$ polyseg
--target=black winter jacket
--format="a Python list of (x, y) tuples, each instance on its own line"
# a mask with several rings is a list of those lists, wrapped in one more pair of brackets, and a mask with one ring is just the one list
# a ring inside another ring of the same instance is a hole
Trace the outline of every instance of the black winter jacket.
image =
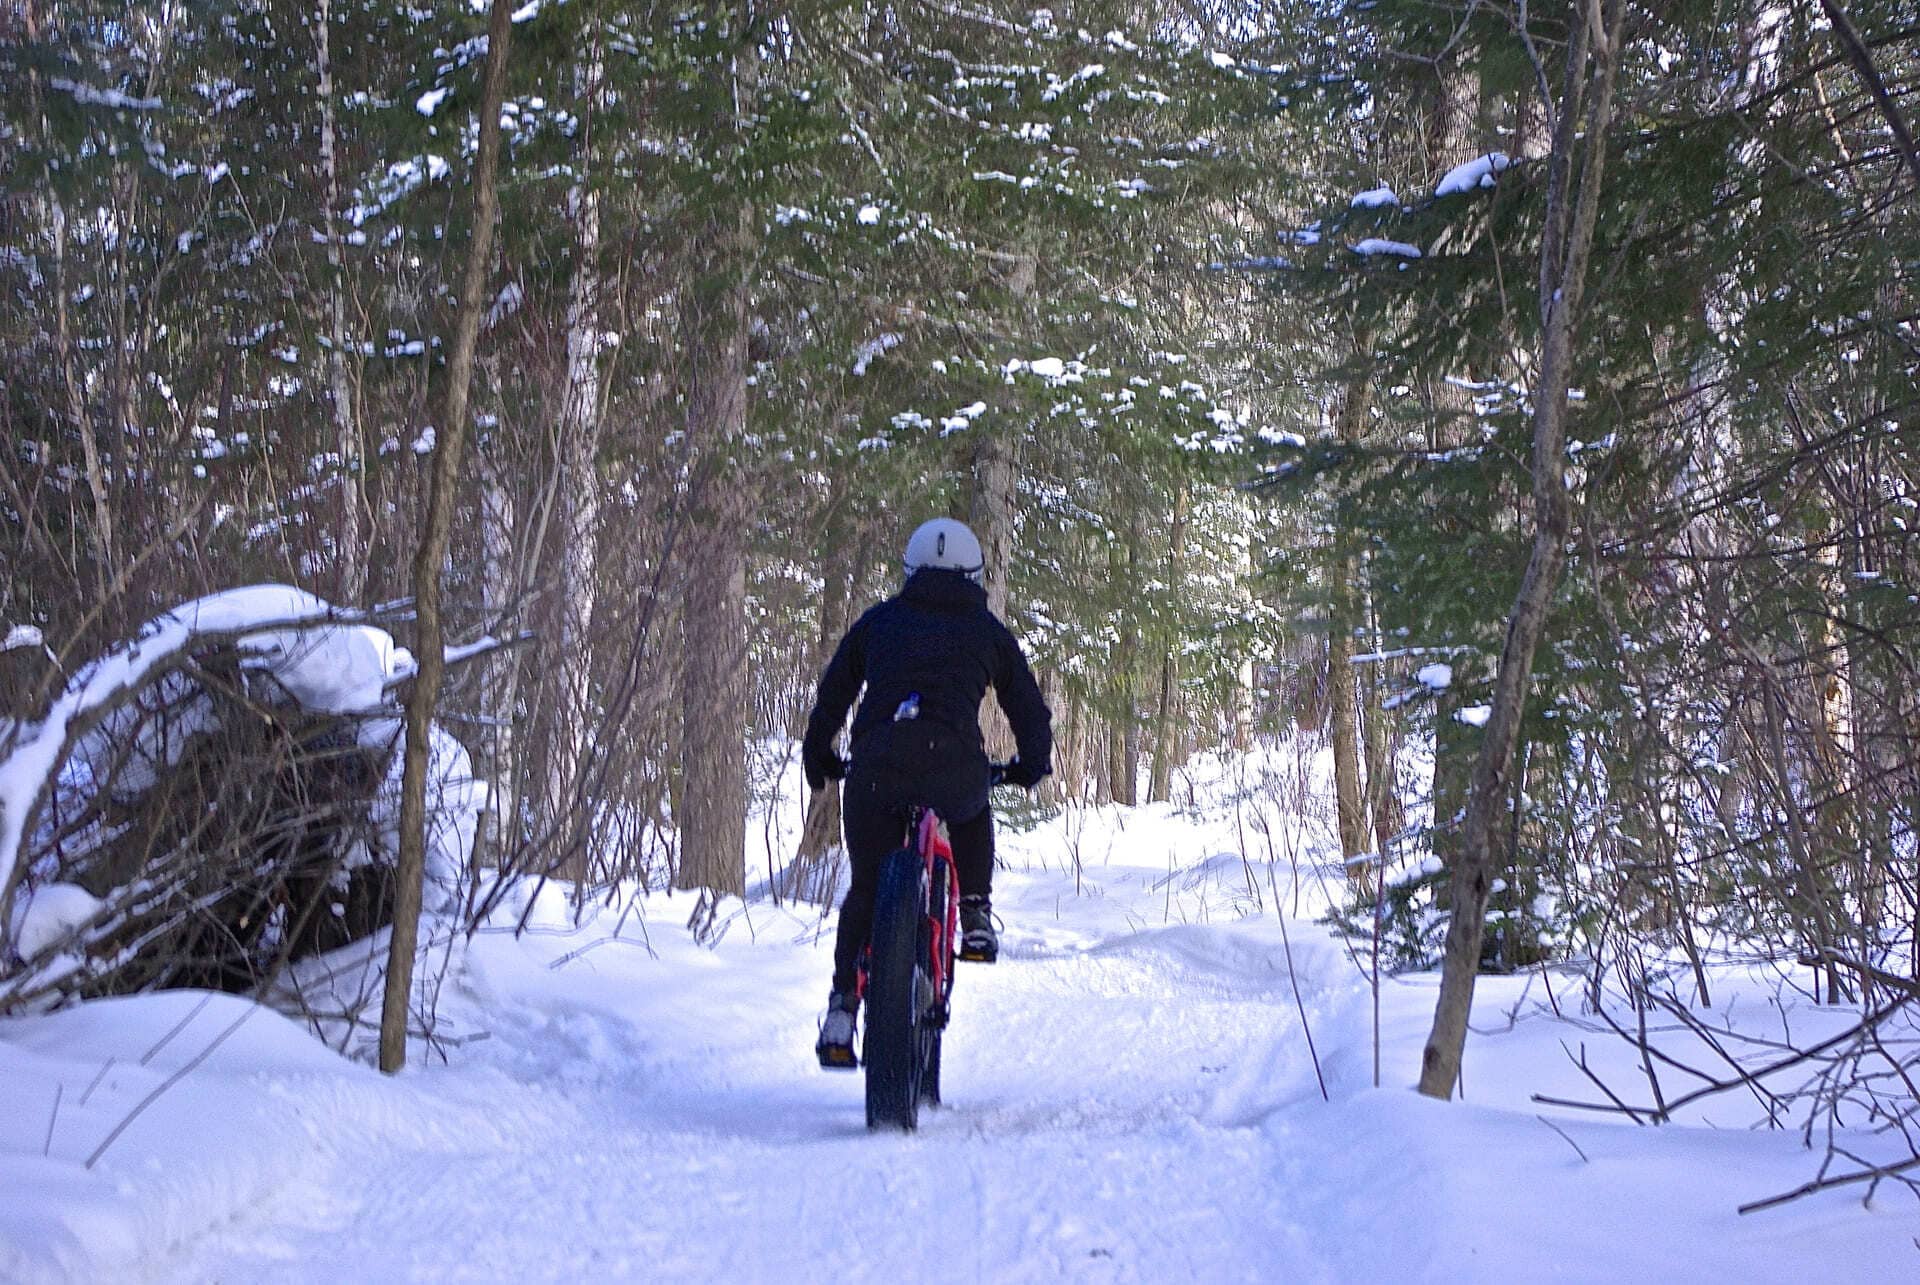
[(833, 742), (864, 682), (867, 691), (854, 720), (851, 747), (857, 770), (866, 740), (870, 748), (881, 740), (869, 734), (893, 726), (903, 703), (918, 695), (918, 719), (955, 731), (975, 753), (983, 752), (978, 710), (990, 685), (1011, 725), (1022, 764), (1048, 765), (1052, 746), (1050, 713), (1015, 638), (988, 607), (984, 590), (965, 575), (948, 570), (924, 569), (912, 574), (899, 594), (872, 607), (859, 618), (840, 643), (821, 680), (802, 750), (817, 762), (832, 756)]

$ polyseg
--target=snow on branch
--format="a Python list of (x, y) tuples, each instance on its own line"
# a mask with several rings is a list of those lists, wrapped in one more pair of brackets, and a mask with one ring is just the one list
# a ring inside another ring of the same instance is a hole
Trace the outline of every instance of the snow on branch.
[[(413, 657), (386, 632), (368, 623), (373, 614), (340, 608), (307, 592), (285, 585), (258, 585), (221, 592), (189, 602), (148, 622), (131, 641), (79, 669), (43, 717), (0, 726), (0, 905), (4, 905), (20, 871), (31, 825), (76, 746), (128, 704), (212, 647), (231, 646), (241, 652), (243, 668), (266, 672), (299, 707), (313, 713), (344, 716), (390, 713), (389, 690), (415, 673)], [(524, 634), (505, 642), (488, 637), (448, 651), (449, 664), (471, 659), (528, 640)]]
[(255, 586), (198, 599), (151, 621), (131, 643), (81, 668), (57, 699), (44, 719), (11, 726), (0, 762), (0, 902), (13, 884), (30, 816), (36, 812), (65, 756), (77, 740), (137, 692), (188, 661), (194, 648), (346, 617), (323, 600), (287, 586)]

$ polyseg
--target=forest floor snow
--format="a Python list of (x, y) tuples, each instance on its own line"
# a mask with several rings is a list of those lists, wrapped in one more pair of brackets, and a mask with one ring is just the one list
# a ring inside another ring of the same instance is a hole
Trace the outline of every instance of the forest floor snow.
[[(1920, 1278), (1920, 1207), (1896, 1189), (1863, 1208), (1856, 1188), (1741, 1217), (1738, 1204), (1797, 1186), (1818, 1163), (1793, 1131), (1753, 1131), (1731, 1103), (1678, 1127), (1649, 1128), (1537, 1107), (1532, 1092), (1592, 1094), (1563, 1048), (1589, 1044), (1595, 1065), (1628, 1077), (1633, 1059), (1611, 1039), (1554, 1015), (1543, 976), (1482, 979), (1462, 1102), (1439, 1104), (1411, 1092), (1438, 979), (1426, 974), (1384, 982), (1380, 1000), (1382, 1086), (1374, 1088), (1371, 990), (1346, 947), (1306, 919), (1276, 919), (1265, 869), (1224, 857), (1212, 836), (1164, 808), (1059, 819), (1024, 836), (1006, 832), (995, 904), (1005, 923), (1000, 963), (962, 966), (943, 1076), (948, 1102), (910, 1135), (868, 1133), (859, 1075), (820, 1072), (811, 1048), (827, 987), (833, 920), (804, 907), (732, 903), (723, 939), (703, 947), (684, 928), (692, 898), (657, 894), (574, 921), (562, 887), (550, 885), (530, 909), (529, 932), (483, 931), (455, 961), (439, 1004), (452, 1043), (393, 1079), (329, 1052), (293, 1022), (232, 997), (179, 993), (97, 1002), (47, 1017), (0, 1022), (0, 1280), (278, 1281), (468, 1279), (1116, 1281), (1909, 1280)], [(84, 1168), (137, 1103), (174, 1081)]]

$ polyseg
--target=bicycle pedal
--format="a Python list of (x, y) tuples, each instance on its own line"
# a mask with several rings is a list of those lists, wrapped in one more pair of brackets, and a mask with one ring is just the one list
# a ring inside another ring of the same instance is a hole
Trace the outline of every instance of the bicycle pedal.
[(857, 1070), (859, 1064), (853, 1048), (844, 1046), (822, 1046), (817, 1050), (820, 1067), (829, 1070)]
[(997, 961), (997, 951), (986, 951), (962, 949), (957, 958), (964, 962), (993, 963)]

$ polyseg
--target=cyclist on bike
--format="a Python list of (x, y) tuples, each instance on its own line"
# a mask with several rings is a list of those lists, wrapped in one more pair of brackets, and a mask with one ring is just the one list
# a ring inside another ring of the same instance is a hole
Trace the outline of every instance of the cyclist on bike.
[[(852, 1068), (859, 957), (869, 938), (881, 863), (902, 841), (910, 806), (930, 806), (946, 821), (960, 886), (961, 958), (992, 963), (999, 949), (989, 907), (994, 861), (989, 772), (978, 715), (987, 688), (991, 686), (1013, 729), (1018, 753), (1005, 769), (1005, 782), (1031, 789), (1051, 771), (1051, 716), (1016, 640), (986, 602), (981, 545), (964, 523), (942, 517), (919, 526), (906, 545), (904, 588), (862, 615), (842, 639), (821, 680), (802, 746), (803, 767), (810, 788), (820, 790), (828, 778), (845, 779), (844, 831), (852, 878), (841, 908), (829, 1007), (815, 1051), (824, 1067)], [(864, 682), (866, 691), (852, 724), (850, 764), (835, 751), (834, 742)]]

